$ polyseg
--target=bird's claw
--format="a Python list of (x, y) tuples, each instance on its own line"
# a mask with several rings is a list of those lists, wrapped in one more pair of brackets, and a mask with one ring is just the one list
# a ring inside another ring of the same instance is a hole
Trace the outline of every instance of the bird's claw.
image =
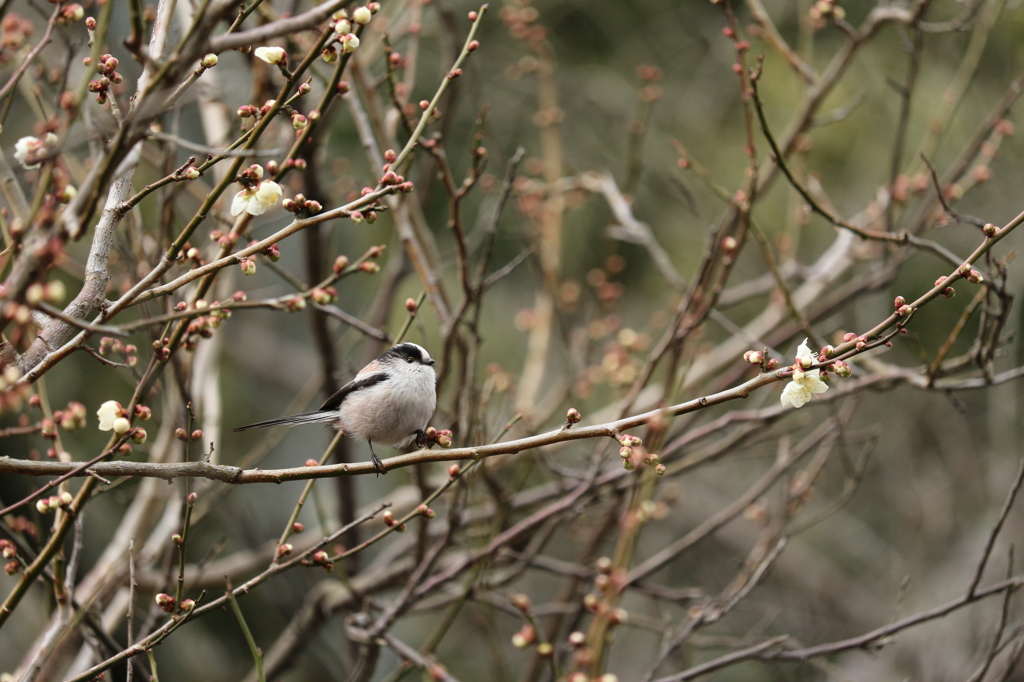
[(431, 449), (436, 443), (436, 441), (429, 439), (423, 429), (418, 429), (415, 433), (415, 445), (419, 448), (424, 448)]
[(382, 474), (386, 475), (387, 471), (382, 462), (376, 455), (375, 453), (371, 453), (371, 460), (375, 471), (378, 477)]

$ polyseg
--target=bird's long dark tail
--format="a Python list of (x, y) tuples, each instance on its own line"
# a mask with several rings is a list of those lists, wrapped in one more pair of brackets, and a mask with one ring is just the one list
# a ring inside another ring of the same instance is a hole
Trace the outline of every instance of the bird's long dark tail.
[(327, 410), (304, 413), (259, 422), (233, 429), (236, 432), (259, 428), (267, 428), (277, 426), (290, 426), (302, 424), (332, 422), (338, 419), (338, 412), (335, 410)]

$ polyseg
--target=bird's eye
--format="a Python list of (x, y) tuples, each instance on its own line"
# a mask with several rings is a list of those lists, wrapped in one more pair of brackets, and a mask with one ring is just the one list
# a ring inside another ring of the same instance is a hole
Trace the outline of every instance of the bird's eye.
[(415, 361), (415, 358), (411, 356), (407, 356), (406, 359), (408, 363), (411, 363)]

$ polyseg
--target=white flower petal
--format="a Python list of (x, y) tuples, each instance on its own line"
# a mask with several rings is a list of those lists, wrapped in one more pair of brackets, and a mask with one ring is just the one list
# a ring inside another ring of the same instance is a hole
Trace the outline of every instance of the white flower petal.
[(283, 191), (279, 184), (270, 180), (259, 182), (255, 195), (259, 202), (268, 207), (274, 205), (282, 195)]
[(237, 216), (243, 212), (246, 208), (247, 203), (251, 195), (251, 191), (247, 189), (243, 189), (234, 196), (230, 210), (231, 216)]
[(261, 215), (267, 210), (267, 206), (261, 203), (256, 197), (251, 197), (248, 201), (245, 207), (245, 211), (249, 214), (255, 216)]
[(28, 158), (38, 153), (43, 147), (43, 141), (33, 136), (21, 137), (16, 143), (14, 156), (17, 161), (27, 170), (38, 168), (40, 164), (38, 161), (34, 163), (26, 163)]
[(269, 64), (283, 64), (286, 60), (286, 54), (284, 49), (280, 47), (266, 46), (262, 46), (254, 49), (254, 55), (258, 58)]
[(810, 401), (813, 395), (823, 393), (829, 389), (828, 385), (822, 381), (818, 371), (803, 372), (798, 370), (793, 373), (792, 381), (784, 389), (780, 398), (782, 405), (798, 408)]
[(97, 415), (99, 419), (98, 429), (102, 431), (108, 431), (112, 430), (116, 419), (118, 418), (121, 407), (116, 401), (111, 400), (103, 403), (97, 411)]
[(799, 346), (796, 355), (797, 358), (804, 357), (814, 357), (814, 355), (808, 346), (808, 340), (806, 337), (803, 342)]

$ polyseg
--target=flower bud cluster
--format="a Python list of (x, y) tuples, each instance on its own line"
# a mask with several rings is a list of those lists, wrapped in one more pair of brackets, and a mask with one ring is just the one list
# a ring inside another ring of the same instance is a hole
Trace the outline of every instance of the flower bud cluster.
[(61, 25), (66, 26), (83, 19), (85, 15), (82, 5), (75, 3), (69, 3), (62, 6), (55, 22)]
[(423, 438), (417, 444), (429, 448), (436, 444), (443, 448), (447, 448), (451, 446), (453, 437), (453, 431), (446, 429), (439, 430), (434, 427), (427, 427), (424, 432)]
[(58, 410), (53, 413), (53, 421), (60, 425), (61, 428), (67, 431), (72, 431), (86, 427), (87, 417), (87, 409), (81, 402), (73, 401), (68, 403), (64, 410)]
[(8, 11), (3, 17), (2, 23), (0, 23), (0, 47), (4, 48), (4, 57), (16, 53), (26, 44), (34, 29), (32, 22), (21, 18), (16, 12)]
[(511, 644), (518, 649), (525, 649), (535, 643), (537, 639), (536, 631), (533, 625), (527, 623), (511, 637)]
[(398, 521), (394, 518), (394, 514), (389, 510), (383, 511), (382, 518), (384, 524), (390, 528), (394, 528), (396, 532), (404, 532), (407, 528), (406, 524), (403, 523), (399, 525)]
[(137, 347), (133, 344), (125, 344), (118, 339), (110, 337), (102, 337), (100, 341), (98, 351), (101, 356), (117, 355), (123, 358), (129, 367), (134, 367), (138, 364)]
[(69, 492), (65, 491), (57, 495), (55, 495), (37, 500), (35, 507), (40, 514), (45, 514), (58, 509), (68, 509), (73, 501), (73, 495)]
[(840, 21), (845, 18), (845, 10), (838, 5), (838, 0), (816, 0), (808, 12), (808, 16), (811, 26), (814, 30), (818, 30), (824, 27), (826, 21), (830, 18)]
[(47, 132), (43, 138), (28, 136), (20, 138), (15, 144), (14, 158), (27, 170), (36, 169), (44, 159), (53, 154), (59, 141), (56, 135), (52, 132)]
[(311, 199), (307, 199), (302, 193), (296, 194), (294, 198), (286, 199), (282, 202), (282, 207), (287, 211), (298, 214), (298, 213), (317, 214), (322, 210), (322, 205), (317, 201)]
[[(232, 311), (225, 309), (210, 310), (207, 314), (198, 316), (190, 320), (186, 328), (187, 335), (182, 345), (185, 350), (190, 352), (194, 350), (201, 339), (207, 339), (212, 337), (215, 330), (219, 328), (224, 320), (230, 317)], [(204, 299), (198, 299), (195, 305), (196, 310), (205, 310), (211, 307)], [(211, 304), (215, 307), (220, 305), (220, 301), (215, 301)], [(177, 304), (183, 310), (187, 308), (182, 303)], [(161, 359), (166, 359), (160, 350)], [(243, 264), (243, 273), (245, 269)]]
[[(101, 104), (105, 103), (110, 95), (110, 89), (112, 84), (120, 84), (124, 77), (116, 71), (118, 64), (118, 60), (109, 54), (104, 54), (99, 57), (95, 66), (95, 70), (100, 74), (100, 78), (89, 82), (87, 87), (90, 92), (96, 93), (96, 101)], [(86, 59), (91, 61), (91, 57)]]
[(174, 598), (165, 593), (158, 593), (155, 597), (156, 604), (166, 613), (173, 613), (175, 610), (176, 602)]

